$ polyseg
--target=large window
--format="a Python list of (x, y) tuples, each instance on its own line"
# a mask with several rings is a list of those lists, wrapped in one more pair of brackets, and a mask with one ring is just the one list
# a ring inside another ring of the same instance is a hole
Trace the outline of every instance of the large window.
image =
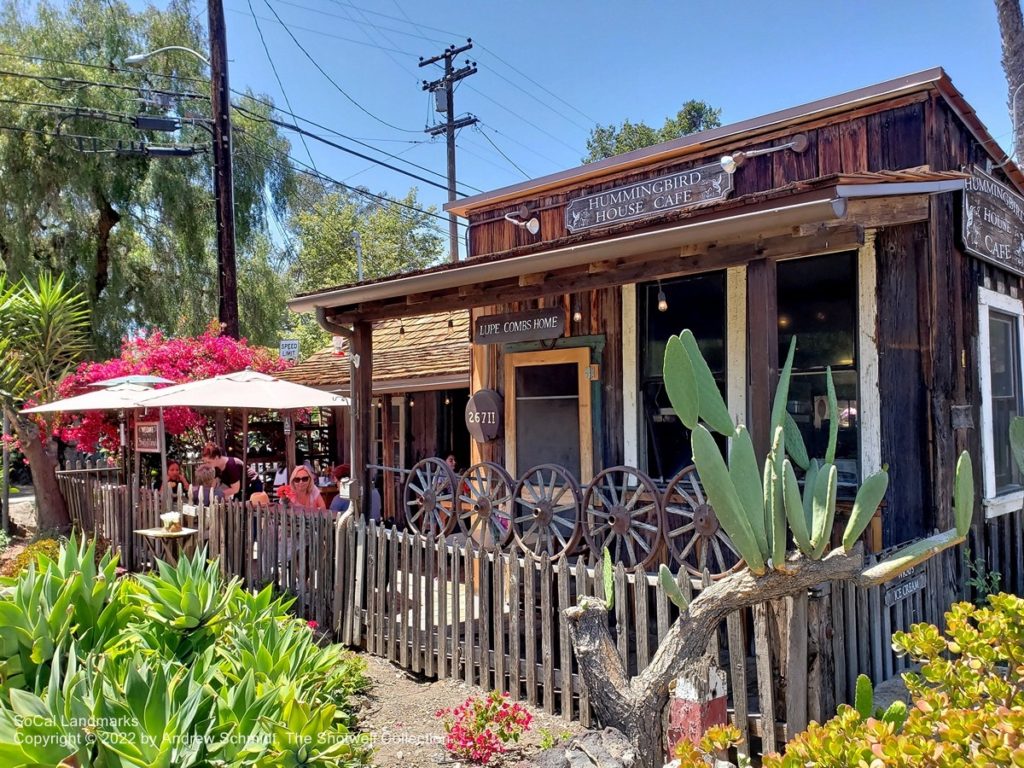
[(656, 480), (667, 482), (681, 469), (691, 463), (690, 434), (677, 417), (665, 392), (663, 373), (664, 352), (668, 337), (685, 329), (691, 330), (721, 389), (725, 393), (726, 345), (726, 272), (719, 271), (638, 286), (638, 309), (640, 321), (639, 348), (641, 380), (641, 407), (644, 438), (640, 466)]
[(800, 429), (811, 457), (823, 457), (826, 451), (830, 426), (825, 369), (831, 367), (837, 396), (839, 425), (836, 461), (840, 485), (857, 485), (859, 473), (859, 441), (856, 344), (857, 330), (857, 253), (849, 252), (783, 261), (777, 264), (778, 351), (780, 368), (784, 362), (792, 336), (797, 335), (797, 345), (787, 407)]
[(1011, 420), (1023, 413), (1021, 368), (1022, 318), (1024, 307), (1020, 300), (981, 288), (980, 293), (979, 332), (979, 371), (982, 395), (982, 443), (984, 459), (985, 500), (987, 515), (993, 516), (1019, 508), (1022, 494), (1021, 477), (1011, 454), (1008, 435)]

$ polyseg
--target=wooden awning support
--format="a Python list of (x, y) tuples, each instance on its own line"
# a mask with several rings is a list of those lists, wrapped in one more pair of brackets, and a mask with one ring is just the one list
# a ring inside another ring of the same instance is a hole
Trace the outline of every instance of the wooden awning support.
[(370, 470), (372, 419), (372, 386), (373, 370), (372, 323), (365, 321), (358, 321), (353, 324), (352, 347), (353, 379), (351, 391), (351, 417), (353, 421), (353, 443), (351, 447), (351, 465), (352, 477), (355, 488), (352, 496), (356, 501), (356, 512), (365, 518), (372, 509), (372, 491)]

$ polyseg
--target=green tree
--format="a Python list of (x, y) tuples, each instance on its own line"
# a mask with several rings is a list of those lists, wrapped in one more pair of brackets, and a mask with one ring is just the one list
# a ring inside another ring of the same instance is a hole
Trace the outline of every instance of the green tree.
[[(172, 51), (149, 60), (149, 74), (119, 67), (127, 55), (168, 45), (182, 45), (203, 51), (207, 42), (196, 19), (202, 15), (192, 0), (173, 0), (164, 10), (149, 6), (135, 14), (123, 0), (72, 0), (67, 5), (31, 4), (0, 0), (0, 36), (7, 51), (41, 58), (3, 57), (0, 78), (6, 102), (0, 104), (0, 164), (5, 173), (0, 191), (0, 262), (13, 279), (60, 271), (79, 284), (94, 311), (93, 342), (99, 353), (113, 353), (125, 332), (143, 325), (181, 333), (198, 333), (215, 312), (217, 285), (214, 252), (214, 216), (210, 154), (205, 152), (186, 157), (162, 158), (114, 150), (118, 147), (171, 144), (209, 149), (210, 85), (200, 62), (190, 55)], [(234, 120), (236, 228), (240, 261), (251, 253), (266, 230), (270, 207), (283, 217), (293, 189), (294, 177), (285, 159), (290, 145), (266, 119), (270, 108), (249, 97), (243, 97)], [(180, 118), (183, 126), (173, 133), (141, 132), (124, 121), (139, 112)], [(68, 135), (96, 137), (81, 143)]]
[(675, 115), (667, 118), (660, 129), (656, 129), (643, 122), (634, 123), (628, 120), (619, 125), (598, 125), (592, 130), (587, 142), (588, 155), (581, 162), (589, 163), (687, 135), (720, 126), (720, 110), (702, 101), (688, 100)]
[(292, 281), (288, 272), (286, 255), (276, 251), (268, 237), (259, 237), (255, 243), (252, 251), (239, 259), (238, 272), (238, 294), (242, 336), (252, 344), (277, 349), (283, 331), (288, 327), (289, 315), (286, 303), (293, 293)]
[(71, 522), (56, 480), (57, 457), (56, 446), (51, 438), (54, 414), (38, 419), (19, 413), (25, 400), (32, 397), (44, 403), (55, 398), (58, 384), (75, 366), (88, 349), (89, 313), (86, 299), (62, 276), (55, 278), (44, 272), (34, 284), (26, 280), (13, 284), (0, 276), (0, 331), (4, 339), (0, 349), (0, 403), (17, 432), (21, 447), (31, 466), (36, 498), (37, 522), (40, 530), (65, 529)]
[[(291, 267), (297, 292), (308, 292), (358, 282), (355, 232), (359, 233), (363, 259), (363, 279), (369, 280), (424, 268), (438, 262), (443, 254), (445, 239), (436, 227), (431, 207), (424, 212), (411, 209), (420, 207), (415, 188), (398, 201), (404, 205), (384, 203), (345, 189), (307, 179), (300, 182), (300, 197), (306, 206), (292, 216), (291, 225), (296, 237), (297, 254)], [(293, 317), (292, 333), (299, 339), (301, 352), (305, 356), (327, 345), (331, 338), (307, 315)]]

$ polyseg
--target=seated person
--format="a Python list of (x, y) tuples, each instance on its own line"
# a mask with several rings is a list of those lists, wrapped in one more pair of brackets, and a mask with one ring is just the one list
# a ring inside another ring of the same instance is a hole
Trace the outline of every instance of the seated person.
[(189, 489), (190, 485), (183, 473), (179, 462), (175, 460), (169, 460), (167, 463), (167, 474), (164, 483), (155, 485), (160, 490), (169, 489), (172, 493), (177, 494), (179, 484), (186, 493)]
[(221, 500), (225, 497), (223, 488), (219, 486), (214, 467), (207, 465), (202, 465), (195, 470), (195, 482), (191, 489), (190, 498), (193, 504), (199, 504), (207, 506)]
[(283, 462), (278, 462), (277, 469), (274, 476), (273, 482), (273, 486), (275, 490), (280, 487), (288, 484), (288, 471)]
[(315, 483), (313, 474), (309, 471), (305, 465), (299, 465), (293, 470), (290, 482), (291, 489), (293, 493), (293, 502), (294, 506), (307, 509), (326, 509), (326, 504)]
[(247, 474), (246, 491), (250, 499), (257, 493), (262, 493), (264, 490), (264, 484), (257, 471), (255, 465), (248, 465), (247, 470)]
[(234, 457), (225, 456), (218, 445), (208, 441), (202, 449), (202, 456), (203, 464), (213, 468), (222, 488), (222, 492), (226, 498), (235, 498), (239, 494), (244, 466), (242, 461)]

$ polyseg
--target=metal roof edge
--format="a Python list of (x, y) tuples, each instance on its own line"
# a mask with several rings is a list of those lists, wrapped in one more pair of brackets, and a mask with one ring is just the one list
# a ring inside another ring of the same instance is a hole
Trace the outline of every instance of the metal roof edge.
[(950, 82), (948, 76), (941, 67), (935, 67), (832, 96), (683, 137), (602, 160), (457, 200), (443, 205), (443, 209), (465, 217), (469, 210), (557, 185), (562, 186), (691, 153), (707, 144), (741, 134), (777, 127), (781, 124), (809, 119), (819, 113), (837, 111), (892, 98), (922, 89), (942, 81)]
[(800, 196), (800, 202), (772, 206), (753, 211), (719, 213), (697, 221), (689, 221), (658, 229), (633, 232), (617, 237), (580, 243), (551, 250), (480, 263), (463, 263), (452, 269), (406, 276), (363, 285), (357, 285), (291, 299), (287, 305), (293, 312), (311, 312), (317, 307), (351, 306), (360, 303), (398, 298), (411, 294), (443, 290), (490, 280), (514, 277), (524, 274), (574, 266), (585, 263), (604, 254), (620, 256), (635, 255), (659, 246), (670, 247), (724, 237), (753, 235), (767, 227), (780, 227), (839, 219), (845, 216), (845, 198), (835, 198), (834, 188), (829, 187)]

